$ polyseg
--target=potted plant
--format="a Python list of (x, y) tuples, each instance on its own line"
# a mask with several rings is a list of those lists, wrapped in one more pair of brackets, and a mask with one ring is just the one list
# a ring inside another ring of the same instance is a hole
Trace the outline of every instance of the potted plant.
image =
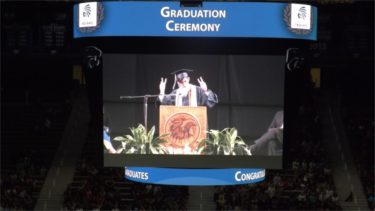
[(222, 155), (252, 155), (248, 147), (248, 146), (239, 135), (236, 128), (226, 128), (221, 131), (212, 129), (207, 132), (208, 138), (202, 140), (198, 147), (199, 154)]
[(134, 127), (130, 128), (131, 135), (124, 135), (115, 137), (113, 140), (122, 142), (120, 152), (127, 154), (167, 154), (167, 150), (165, 148), (162, 144), (166, 142), (163, 138), (168, 134), (162, 136), (154, 138), (155, 130), (155, 125), (147, 132), (146, 128), (140, 123), (135, 129)]

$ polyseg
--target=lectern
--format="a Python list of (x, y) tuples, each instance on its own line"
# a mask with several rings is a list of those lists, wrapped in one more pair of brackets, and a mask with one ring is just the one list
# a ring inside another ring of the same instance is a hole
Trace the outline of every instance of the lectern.
[(168, 141), (164, 145), (168, 150), (169, 154), (197, 154), (197, 148), (201, 140), (206, 138), (207, 124), (207, 108), (204, 106), (193, 107), (187, 106), (172, 106), (160, 105), (160, 122), (159, 135), (168, 134), (164, 139)]

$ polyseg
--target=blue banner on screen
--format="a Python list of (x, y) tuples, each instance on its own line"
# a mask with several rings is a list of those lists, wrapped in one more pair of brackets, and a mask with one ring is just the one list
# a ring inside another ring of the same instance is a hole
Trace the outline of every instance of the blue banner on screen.
[(259, 182), (265, 180), (265, 169), (233, 169), (235, 168), (228, 169), (189, 169), (167, 168), (141, 167), (125, 167), (125, 177), (130, 180), (138, 182), (158, 184), (173, 185), (205, 186), (216, 185), (227, 185), (246, 184)]
[(74, 6), (74, 38), (89, 37), (122, 36), (127, 37), (131, 36), (178, 37), (238, 37), (261, 38), (283, 38), (313, 40), (317, 40), (317, 8), (313, 6), (302, 4), (294, 4), (270, 2), (203, 2), (201, 7), (180, 7), (180, 2), (154, 2), (150, 1), (138, 2), (117, 1), (115, 2), (91, 2), (81, 3)]

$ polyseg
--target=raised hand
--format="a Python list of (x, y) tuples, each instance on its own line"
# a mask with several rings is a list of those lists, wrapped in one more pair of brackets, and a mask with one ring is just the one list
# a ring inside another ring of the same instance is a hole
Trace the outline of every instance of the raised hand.
[(202, 77), (199, 77), (197, 80), (201, 88), (206, 92), (208, 91), (208, 88), (206, 83), (203, 79)]
[(159, 86), (160, 94), (165, 94), (165, 89), (167, 81), (167, 78), (161, 78), (161, 80)]

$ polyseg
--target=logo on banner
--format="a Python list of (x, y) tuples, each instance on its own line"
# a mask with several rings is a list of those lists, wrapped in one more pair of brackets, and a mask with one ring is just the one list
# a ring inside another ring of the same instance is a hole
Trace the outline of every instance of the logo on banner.
[(79, 31), (86, 33), (92, 32), (99, 28), (104, 16), (104, 9), (102, 3), (98, 2), (87, 2), (83, 3), (80, 3), (78, 9), (78, 27)]
[(305, 20), (307, 15), (306, 8), (307, 7), (303, 6), (299, 8), (297, 15), (298, 19), (301, 19)]
[(302, 35), (306, 35), (312, 32), (313, 17), (312, 16), (312, 9), (310, 5), (298, 4), (288, 4), (284, 10), (284, 20), (286, 23), (288, 27), (289, 31), (290, 31), (296, 34)]

